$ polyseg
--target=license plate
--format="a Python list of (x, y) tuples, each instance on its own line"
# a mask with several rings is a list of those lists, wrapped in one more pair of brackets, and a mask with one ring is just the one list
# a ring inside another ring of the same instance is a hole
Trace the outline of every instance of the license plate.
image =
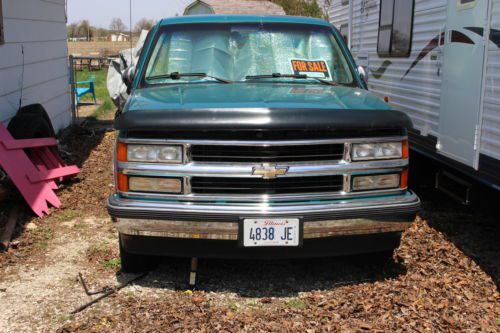
[(300, 242), (300, 220), (295, 218), (290, 219), (282, 218), (277, 219), (243, 219), (243, 246), (246, 247), (273, 246), (299, 246)]

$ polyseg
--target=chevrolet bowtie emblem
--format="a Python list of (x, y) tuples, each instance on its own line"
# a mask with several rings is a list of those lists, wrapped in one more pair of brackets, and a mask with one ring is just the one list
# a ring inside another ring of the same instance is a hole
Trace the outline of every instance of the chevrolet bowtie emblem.
[(266, 163), (259, 166), (253, 167), (252, 174), (253, 175), (263, 176), (261, 177), (264, 179), (274, 179), (278, 176), (284, 175), (288, 172), (289, 168), (290, 167), (278, 167), (274, 165)]

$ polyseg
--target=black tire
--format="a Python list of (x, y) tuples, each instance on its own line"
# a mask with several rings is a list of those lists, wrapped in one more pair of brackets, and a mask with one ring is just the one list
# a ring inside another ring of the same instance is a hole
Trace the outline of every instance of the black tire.
[(16, 116), (11, 119), (8, 126), (8, 130), (15, 139), (27, 139), (36, 138), (55, 137), (55, 133), (49, 117), (41, 104), (34, 104), (21, 108), (18, 112)]
[(124, 249), (121, 236), (119, 238), (119, 245), (121, 265), (121, 271), (124, 273), (137, 273), (149, 271), (153, 269), (157, 266), (159, 261), (159, 257), (152, 256), (146, 255), (141, 255), (128, 252)]
[(39, 138), (54, 137), (50, 127), (43, 118), (36, 115), (24, 115), (22, 116), (17, 116), (11, 120), (9, 124), (8, 129), (12, 136), (16, 139), (26, 139)]

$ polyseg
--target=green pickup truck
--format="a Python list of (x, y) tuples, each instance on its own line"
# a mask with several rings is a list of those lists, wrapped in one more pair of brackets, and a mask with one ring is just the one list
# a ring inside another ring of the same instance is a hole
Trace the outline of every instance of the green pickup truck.
[(366, 90), (363, 68), (357, 68), (339, 32), (326, 21), (302, 17), (230, 16), (211, 15), (179, 17), (161, 20), (150, 32), (137, 65), (123, 73), (123, 79), (129, 88), (130, 96), (123, 110), (117, 114), (115, 124), (118, 134), (115, 155), (116, 193), (109, 197), (108, 209), (118, 229), (123, 271), (141, 271), (156, 256), (255, 258), (307, 257), (390, 251), (399, 245), (401, 234), (413, 221), (420, 206), (419, 198), (407, 188), (408, 170), (408, 147), (407, 130), (413, 126), (408, 117)]

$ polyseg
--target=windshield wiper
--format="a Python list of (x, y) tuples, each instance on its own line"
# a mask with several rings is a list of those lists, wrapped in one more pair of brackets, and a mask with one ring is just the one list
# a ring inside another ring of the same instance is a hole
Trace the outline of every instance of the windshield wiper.
[(336, 86), (339, 84), (338, 83), (324, 79), (309, 76), (305, 74), (288, 74), (275, 73), (271, 74), (257, 75), (246, 76), (246, 79), (256, 79), (277, 78), (283, 78), (304, 79), (314, 79), (320, 82), (329, 85)]
[(209, 74), (203, 73), (185, 73), (174, 72), (166, 74), (165, 74), (146, 77), (146, 80), (168, 79), (177, 80), (178, 80), (184, 77), (193, 77), (210, 78), (222, 83), (232, 83), (232, 81), (217, 77), (208, 75)]

